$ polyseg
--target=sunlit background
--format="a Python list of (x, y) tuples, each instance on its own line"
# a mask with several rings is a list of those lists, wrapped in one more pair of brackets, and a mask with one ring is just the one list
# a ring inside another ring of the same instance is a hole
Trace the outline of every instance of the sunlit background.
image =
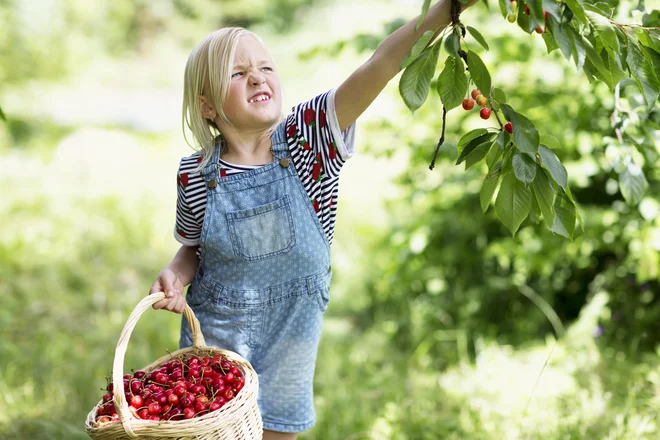
[[(656, 167), (660, 137), (658, 111), (626, 122), (631, 137), (647, 132), (652, 140), (638, 156), (650, 185), (640, 205), (627, 205), (620, 194), (615, 161), (633, 146), (618, 144), (610, 121), (615, 105), (614, 95), (602, 84), (592, 84), (556, 51), (548, 55), (541, 36), (526, 34), (502, 18), (493, 0), (489, 9), (481, 3), (462, 15), (463, 21), (482, 31), (491, 46), (488, 53), (467, 37), (515, 108), (532, 119), (541, 132), (557, 136), (586, 231), (571, 243), (527, 219), (514, 239), (491, 210), (482, 214), (478, 197), (484, 169), (455, 167), (457, 141), (466, 130), (491, 124), (459, 108), (448, 113), (447, 139), (435, 171), (427, 169), (441, 130), (441, 104), (434, 94), (414, 116), (404, 107), (396, 77), (358, 122), (357, 153), (343, 169), (335, 240), (332, 251), (334, 278), (317, 366), (316, 385), (317, 425), (301, 439), (660, 439), (660, 286), (660, 173)], [(192, 153), (181, 133), (182, 78), (185, 60), (196, 43), (216, 28), (231, 24), (245, 25), (264, 38), (281, 72), (285, 109), (339, 85), (393, 29), (419, 14), (423, 1), (301, 0), (112, 0), (9, 0), (0, 3), (0, 105), (8, 120), (0, 123), (0, 331), (0, 439), (85, 439), (85, 416), (103, 394), (121, 328), (158, 273), (179, 247), (172, 235), (176, 200), (176, 175), (179, 159)], [(124, 370), (142, 368), (178, 345), (179, 316), (149, 310), (132, 333)], [(622, 84), (619, 108), (635, 109), (644, 103), (634, 84)], [(640, 21), (636, 2), (622, 2), (618, 19), (630, 23)], [(647, 0), (647, 11), (660, 7)]]

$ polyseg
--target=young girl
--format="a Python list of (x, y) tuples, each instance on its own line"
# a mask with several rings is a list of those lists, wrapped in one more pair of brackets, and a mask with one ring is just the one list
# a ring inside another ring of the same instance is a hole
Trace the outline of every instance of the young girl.
[[(330, 251), (337, 205), (339, 172), (345, 162), (353, 153), (354, 123), (396, 74), (418, 37), (428, 30), (443, 28), (450, 23), (450, 0), (442, 0), (433, 6), (416, 31), (416, 18), (390, 35), (367, 61), (337, 88), (294, 107), (288, 117), (281, 117), (282, 95), (277, 69), (262, 41), (253, 33), (240, 28), (224, 28), (206, 37), (190, 54), (185, 71), (183, 119), (193, 135), (199, 151), (181, 160), (177, 178), (178, 190), (175, 237), (182, 245), (172, 261), (160, 272), (149, 293), (165, 291), (167, 298), (153, 305), (181, 314), (187, 301), (200, 321), (207, 344), (234, 351), (249, 360), (259, 375), (260, 389), (258, 398), (266, 439), (291, 439), (314, 426), (313, 377), (324, 312), (328, 305), (331, 274)], [(179, 346), (184, 347), (192, 345), (189, 327), (183, 319)], [(187, 284), (191, 284), (184, 300), (182, 293)]]

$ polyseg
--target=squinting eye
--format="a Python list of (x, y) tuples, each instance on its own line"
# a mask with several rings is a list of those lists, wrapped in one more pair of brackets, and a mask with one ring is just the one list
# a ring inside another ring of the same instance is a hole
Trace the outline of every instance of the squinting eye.
[(269, 67), (264, 67), (261, 69), (266, 69), (270, 71), (274, 70), (273, 69)]
[(241, 72), (240, 72), (233, 74), (232, 77), (233, 78), (237, 75), (242, 75), (243, 73)]

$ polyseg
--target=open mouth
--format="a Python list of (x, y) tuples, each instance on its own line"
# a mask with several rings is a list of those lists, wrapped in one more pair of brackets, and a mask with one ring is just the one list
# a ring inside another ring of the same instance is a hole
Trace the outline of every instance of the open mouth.
[(247, 101), (250, 103), (255, 103), (266, 102), (271, 100), (271, 96), (269, 94), (265, 93), (261, 93), (254, 96)]

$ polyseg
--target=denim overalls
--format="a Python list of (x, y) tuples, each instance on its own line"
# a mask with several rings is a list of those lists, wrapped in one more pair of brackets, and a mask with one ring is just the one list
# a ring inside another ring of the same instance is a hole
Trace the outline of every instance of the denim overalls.
[[(329, 287), (331, 276), (329, 243), (307, 194), (290, 159), (283, 121), (277, 128), (272, 139), (275, 160), (267, 165), (238, 174), (220, 178), (218, 169), (219, 145), (215, 148), (210, 164), (202, 172), (207, 186), (207, 201), (201, 238), (202, 256), (197, 274), (187, 293), (187, 301), (199, 320), (207, 345), (232, 350), (247, 359), (258, 373), (260, 387), (258, 401), (265, 429), (284, 432), (300, 432), (311, 428), (315, 422), (313, 399), (313, 376), (323, 317), (329, 301)], [(192, 345), (189, 326), (182, 319), (180, 348)]]

